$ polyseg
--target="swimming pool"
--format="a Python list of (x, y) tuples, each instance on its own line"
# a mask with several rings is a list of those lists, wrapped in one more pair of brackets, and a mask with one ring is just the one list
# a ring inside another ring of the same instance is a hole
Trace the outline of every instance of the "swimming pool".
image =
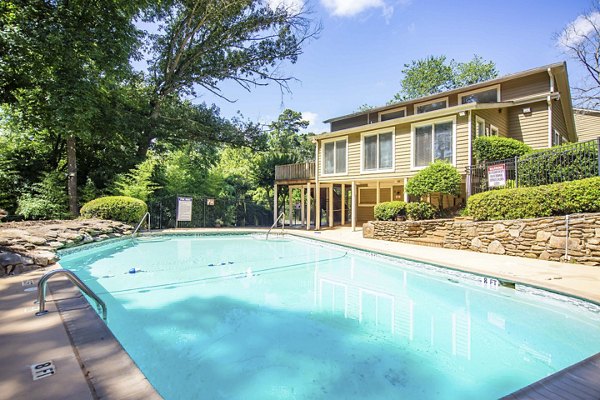
[(537, 290), (515, 290), (487, 283), (475, 276), (294, 237), (264, 239), (264, 235), (231, 235), (223, 236), (163, 236), (121, 241), (64, 254), (60, 265), (75, 272), (107, 303), (110, 329), (157, 390), (165, 399), (305, 399), (328, 398), (484, 399), (499, 398), (599, 351), (600, 315), (595, 306), (542, 295)]

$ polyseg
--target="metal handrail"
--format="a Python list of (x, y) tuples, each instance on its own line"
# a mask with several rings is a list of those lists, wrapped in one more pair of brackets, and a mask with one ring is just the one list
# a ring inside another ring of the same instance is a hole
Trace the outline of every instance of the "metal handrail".
[(140, 228), (147, 216), (148, 219), (148, 227), (150, 230), (150, 213), (148, 212), (146, 212), (131, 235), (131, 238), (133, 238)]
[(266, 240), (268, 240), (268, 237), (272, 229), (276, 226), (280, 219), (282, 220), (282, 234), (284, 231), (285, 223), (285, 219), (281, 219), (285, 217), (285, 213), (283, 211), (277, 218), (273, 224), (269, 229), (266, 235)]
[(98, 297), (92, 290), (71, 271), (63, 269), (58, 269), (45, 273), (40, 279), (37, 286), (38, 292), (39, 311), (34, 315), (39, 316), (47, 314), (48, 310), (45, 309), (47, 284), (48, 280), (53, 276), (59, 274), (65, 274), (70, 281), (87, 295), (95, 300), (97, 305), (97, 309), (102, 311), (102, 319), (106, 321), (107, 317), (107, 308), (105, 302)]

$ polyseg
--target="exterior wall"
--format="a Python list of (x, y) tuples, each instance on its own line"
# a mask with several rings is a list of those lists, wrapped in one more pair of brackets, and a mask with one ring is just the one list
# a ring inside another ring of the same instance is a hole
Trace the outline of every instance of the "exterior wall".
[[(550, 147), (548, 140), (548, 105), (544, 100), (536, 103), (512, 107), (508, 109), (508, 137), (522, 141), (535, 149), (541, 149)], [(531, 108), (531, 113), (523, 114), (523, 108)]]
[(552, 128), (557, 130), (564, 138), (568, 138), (567, 128), (561, 102), (562, 100), (558, 99), (552, 101)]
[[(499, 136), (503, 137), (507, 137), (509, 133), (508, 114), (507, 109), (488, 109), (486, 110), (478, 110), (473, 113), (473, 129), (475, 129), (475, 116), (479, 116), (485, 120), (486, 129), (489, 129), (491, 124), (497, 127), (499, 131)], [(476, 133), (473, 131), (474, 138)]]
[(578, 141), (582, 142), (594, 139), (600, 136), (600, 113), (596, 112), (583, 113), (581, 112), (576, 112), (574, 113), (576, 129), (578, 137)]
[(344, 119), (343, 120), (335, 121), (331, 123), (331, 132), (337, 131), (353, 127), (365, 125), (368, 123), (368, 114), (363, 114), (365, 115), (361, 115)]
[(486, 253), (501, 254), (556, 261), (564, 261), (565, 250), (568, 244), (569, 260), (588, 265), (600, 266), (600, 213), (571, 215), (569, 221), (569, 236), (567, 240), (565, 216), (519, 220), (493, 221), (480, 222), (451, 220), (414, 221), (395, 222), (389, 221), (372, 221), (363, 225), (363, 236), (383, 240), (429, 244), (447, 248), (469, 250)]
[(501, 101), (508, 101), (530, 96), (534, 95), (545, 94), (550, 91), (550, 80), (548, 72), (544, 71), (539, 73), (525, 77), (511, 80), (501, 83)]

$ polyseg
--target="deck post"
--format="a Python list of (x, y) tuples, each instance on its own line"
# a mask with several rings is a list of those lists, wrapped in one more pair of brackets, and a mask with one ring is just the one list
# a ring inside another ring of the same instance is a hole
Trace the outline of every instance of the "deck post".
[(292, 194), (293, 196), (293, 190), (292, 186), (288, 186), (289, 207), (289, 226), (291, 227), (293, 224), (293, 216), (294, 212), (293, 201)]
[(341, 185), (341, 224), (342, 226), (345, 224), (346, 198), (345, 199), (346, 186), (343, 182)]
[(315, 141), (315, 229), (316, 231), (320, 230), (321, 216), (320, 192), (319, 173), (319, 145), (318, 141)]
[(300, 204), (301, 202), (301, 225), (304, 225), (305, 223), (305, 191), (304, 187), (300, 187), (301, 197)]
[(404, 179), (403, 195), (404, 197), (404, 202), (407, 203), (409, 202), (409, 198), (408, 194), (406, 190), (406, 187), (408, 182), (408, 178), (406, 176)]
[(307, 191), (306, 212), (306, 229), (308, 230), (310, 229), (311, 221), (311, 185), (310, 181), (308, 182), (307, 183)]
[(334, 184), (333, 183), (329, 186), (328, 195), (329, 199), (328, 204), (328, 225), (329, 227), (333, 227), (334, 221), (334, 209), (333, 211), (334, 205), (333, 197), (334, 193), (333, 188)]
[(273, 202), (274, 202), (273, 212), (274, 224), (277, 220), (278, 214), (277, 215), (278, 209), (278, 185), (276, 182), (274, 185), (274, 197)]
[(356, 192), (357, 194), (356, 186), (356, 182), (352, 180), (351, 193), (351, 219), (352, 231), (355, 231), (356, 227), (356, 223), (357, 207), (357, 201)]
[(379, 204), (380, 202), (380, 182), (378, 179), (376, 182), (376, 204)]

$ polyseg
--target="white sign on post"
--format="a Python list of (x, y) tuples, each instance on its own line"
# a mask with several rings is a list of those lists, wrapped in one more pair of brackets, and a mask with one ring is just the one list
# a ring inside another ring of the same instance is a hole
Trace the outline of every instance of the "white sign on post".
[(192, 205), (193, 199), (190, 197), (177, 197), (177, 213), (176, 218), (177, 222), (192, 222)]
[(505, 186), (506, 184), (506, 169), (505, 164), (498, 164), (487, 167), (488, 179), (488, 186), (491, 188)]

